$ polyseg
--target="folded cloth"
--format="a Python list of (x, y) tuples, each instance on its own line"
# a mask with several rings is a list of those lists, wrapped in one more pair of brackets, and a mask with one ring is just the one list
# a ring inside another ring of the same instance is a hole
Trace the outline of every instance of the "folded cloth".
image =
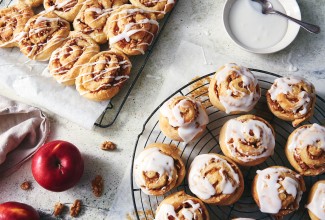
[(13, 101), (1, 96), (0, 97), (0, 178), (7, 176), (15, 171), (28, 159), (32, 156), (35, 152), (45, 141), (49, 133), (49, 122), (46, 116), (37, 108)]

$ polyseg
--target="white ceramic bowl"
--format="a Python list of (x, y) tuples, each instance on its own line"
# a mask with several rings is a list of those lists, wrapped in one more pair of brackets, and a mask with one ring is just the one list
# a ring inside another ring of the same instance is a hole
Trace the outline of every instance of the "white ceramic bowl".
[[(233, 41), (234, 42), (243, 49), (250, 52), (261, 54), (267, 54), (276, 52), (281, 50), (288, 46), (296, 37), (299, 31), (300, 27), (300, 26), (290, 21), (288, 24), (287, 31), (282, 40), (275, 45), (271, 47), (260, 49), (250, 48), (238, 41), (232, 32), (229, 23), (229, 16), (230, 10), (232, 6), (236, 0), (226, 0), (223, 11), (223, 21), (226, 31), (230, 37)], [(286, 12), (286, 14), (299, 20), (301, 20), (301, 14), (299, 6), (296, 1), (297, 0), (278, 0), (282, 5)], [(240, 1), (242, 0), (237, 0)]]

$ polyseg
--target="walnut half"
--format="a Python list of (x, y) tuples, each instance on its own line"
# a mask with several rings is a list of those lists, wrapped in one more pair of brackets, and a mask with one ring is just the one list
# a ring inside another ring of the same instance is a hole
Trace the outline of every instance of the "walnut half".
[(102, 176), (98, 175), (92, 180), (92, 189), (93, 193), (96, 197), (100, 197), (102, 195), (104, 186), (104, 182)]
[(115, 150), (116, 148), (116, 144), (110, 141), (106, 141), (102, 143), (101, 148), (103, 150)]
[(77, 217), (79, 214), (81, 210), (81, 201), (79, 200), (75, 200), (75, 202), (73, 204), (70, 209), (70, 216), (75, 217)]

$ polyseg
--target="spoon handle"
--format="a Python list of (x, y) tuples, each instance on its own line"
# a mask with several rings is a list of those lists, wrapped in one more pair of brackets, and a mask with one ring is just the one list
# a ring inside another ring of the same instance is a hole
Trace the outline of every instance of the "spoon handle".
[(279, 15), (281, 15), (287, 18), (292, 21), (296, 22), (298, 24), (306, 30), (310, 32), (310, 33), (314, 33), (316, 34), (320, 33), (320, 27), (316, 25), (311, 24), (306, 22), (301, 21), (289, 16), (278, 11), (274, 10), (275, 13)]

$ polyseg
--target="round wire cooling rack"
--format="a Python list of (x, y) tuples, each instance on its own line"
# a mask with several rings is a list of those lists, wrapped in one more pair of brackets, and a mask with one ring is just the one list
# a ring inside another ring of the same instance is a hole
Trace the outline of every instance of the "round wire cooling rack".
[[(152, 113), (144, 123), (142, 131), (138, 136), (133, 154), (131, 172), (131, 186), (134, 208), (137, 219), (143, 219), (150, 220), (154, 219), (156, 209), (160, 202), (167, 196), (177, 191), (183, 190), (188, 194), (193, 195), (190, 191), (188, 187), (187, 179), (185, 178), (181, 185), (177, 187), (163, 196), (149, 196), (143, 193), (139, 187), (134, 183), (133, 170), (134, 161), (137, 156), (148, 144), (157, 142), (177, 145), (181, 151), (181, 155), (187, 169), (196, 155), (213, 152), (214, 153), (222, 154), (218, 141), (220, 129), (227, 120), (239, 116), (237, 115), (228, 115), (212, 106), (209, 101), (207, 88), (209, 84), (209, 78), (215, 73), (210, 73), (191, 82), (176, 91), (160, 104)], [(268, 109), (265, 95), (275, 79), (282, 76), (262, 70), (254, 69), (250, 69), (258, 79), (262, 94), (261, 98), (255, 107), (250, 113), (261, 117), (267, 120), (273, 127), (276, 133), (276, 143), (274, 155), (269, 158), (262, 164), (252, 167), (240, 167), (245, 180), (245, 190), (239, 201), (232, 205), (228, 206), (219, 206), (206, 204), (210, 214), (210, 219), (217, 220), (222, 220), (240, 217), (259, 219), (274, 219), (270, 214), (261, 213), (251, 194), (251, 185), (257, 170), (263, 169), (270, 166), (279, 165), (293, 169), (285, 156), (284, 149), (288, 136), (294, 129), (290, 122), (283, 121), (275, 117)], [(175, 96), (181, 95), (190, 96), (200, 100), (206, 108), (209, 116), (210, 121), (205, 132), (199, 139), (187, 144), (174, 141), (163, 135), (158, 126), (159, 109), (166, 101)], [(305, 207), (309, 190), (315, 181), (321, 179), (325, 179), (325, 175), (321, 175), (317, 177), (304, 177), (307, 190), (302, 197), (299, 210), (285, 217), (284, 219), (308, 219), (308, 213)], [(317, 95), (314, 116), (304, 124), (314, 123), (323, 124), (325, 116), (325, 100)]]

